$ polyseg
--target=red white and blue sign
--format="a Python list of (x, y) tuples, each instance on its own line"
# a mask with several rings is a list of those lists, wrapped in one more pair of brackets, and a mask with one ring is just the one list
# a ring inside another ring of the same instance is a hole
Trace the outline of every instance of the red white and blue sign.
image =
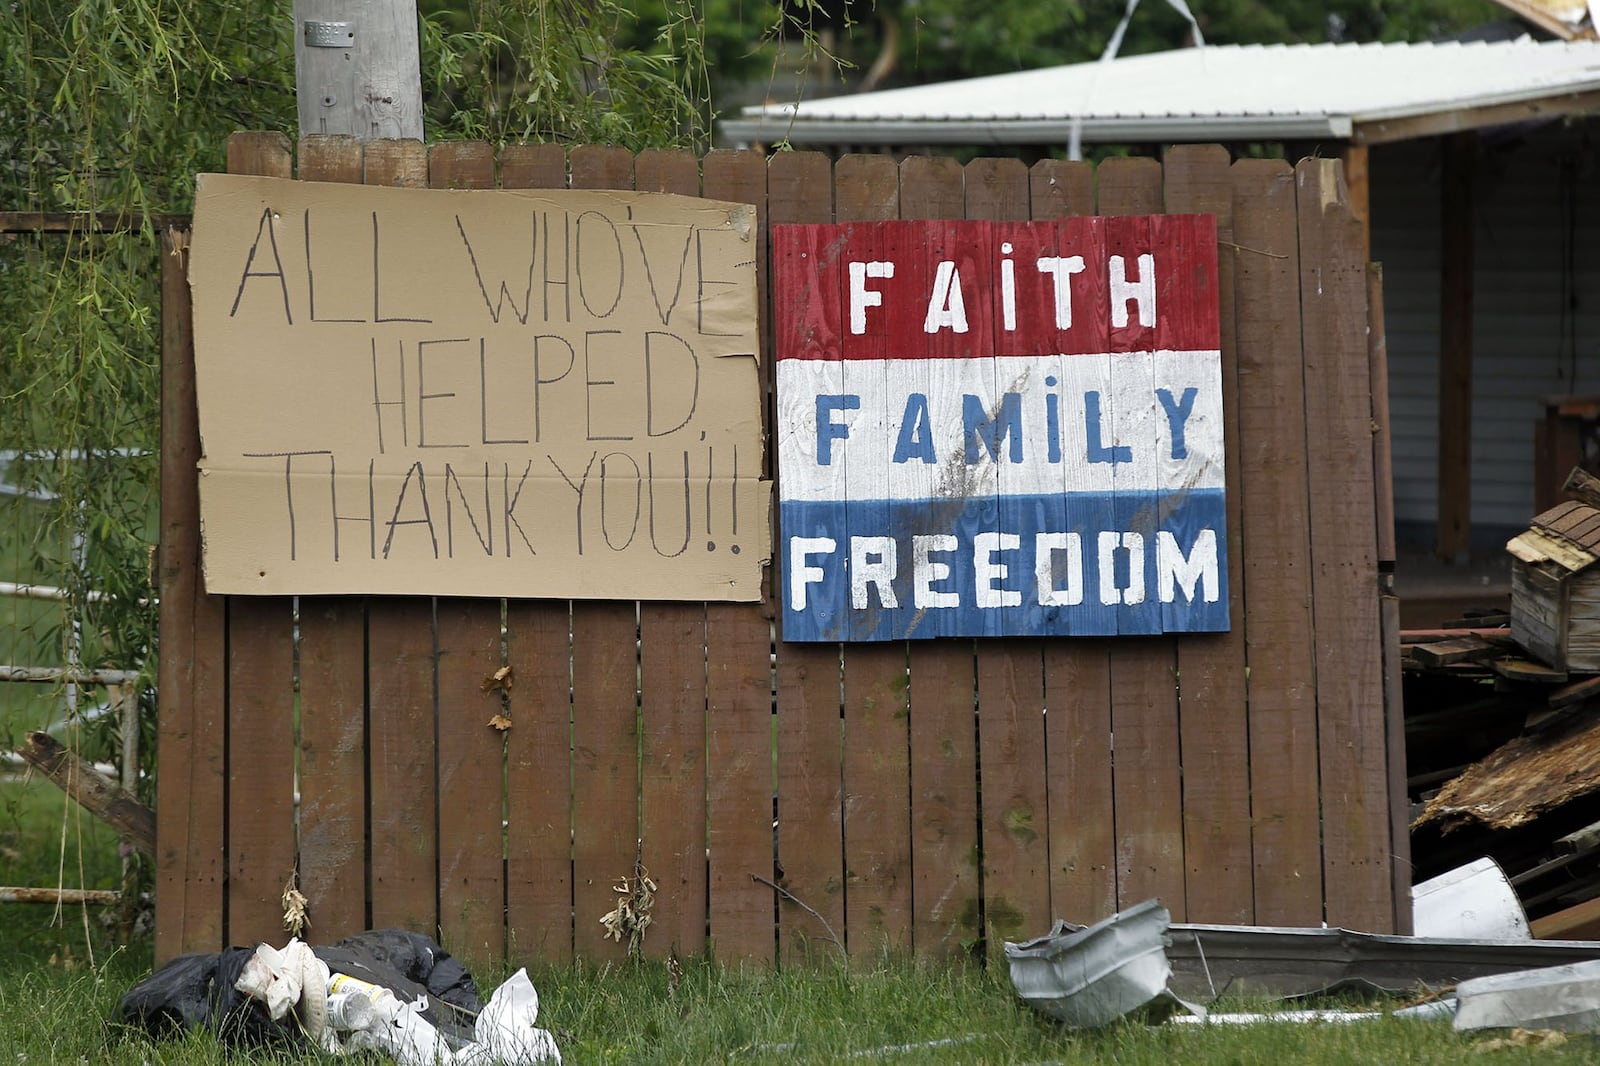
[(1213, 216), (1077, 217), (1048, 222), (912, 221), (773, 227), (783, 637), (792, 641), (858, 641), (1014, 635), (1094, 636), (1228, 630), (1224, 457), (1215, 228)]

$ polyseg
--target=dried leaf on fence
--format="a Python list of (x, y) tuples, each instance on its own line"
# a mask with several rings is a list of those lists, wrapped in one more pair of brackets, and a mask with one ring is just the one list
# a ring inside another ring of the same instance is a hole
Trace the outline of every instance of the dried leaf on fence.
[(512, 726), (512, 722), (510, 718), (503, 714), (498, 713), (488, 720), (488, 725), (502, 732), (508, 731)]
[(618, 878), (612, 889), (618, 896), (617, 906), (599, 920), (606, 930), (604, 935), (621, 943), (625, 937), (630, 955), (638, 955), (645, 931), (652, 922), (651, 911), (657, 886), (642, 863), (636, 860), (633, 875)]
[(514, 678), (512, 666), (503, 666), (482, 681), (480, 685), (481, 690), (486, 693), (495, 691), (504, 692), (509, 692), (512, 687)]
[(281, 900), (284, 911), (283, 916), (283, 927), (295, 937), (300, 937), (311, 924), (307, 911), (308, 899), (296, 887), (297, 873), (292, 872), (284, 887)]

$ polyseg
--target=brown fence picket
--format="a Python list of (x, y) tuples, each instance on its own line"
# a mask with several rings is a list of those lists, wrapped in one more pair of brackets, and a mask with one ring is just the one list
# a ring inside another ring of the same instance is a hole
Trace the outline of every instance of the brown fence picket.
[(1046, 932), (1051, 924), (1051, 888), (1047, 806), (1045, 693), (1041, 645), (1034, 640), (1004, 639), (980, 642), (977, 655), (977, 682), (984, 905), (985, 923), (991, 950), (998, 948), (1001, 939), (1020, 940)]
[(1048, 845), (1051, 868), (1051, 903), (1053, 915), (1086, 925), (1113, 914), (1117, 908), (1117, 812), (1114, 802), (1110, 662), (1105, 640), (1047, 641), (1044, 653), (1044, 693), (1046, 709), (1046, 753), (1048, 772)]
[(426, 147), (417, 141), (406, 139), (379, 139), (365, 143), (363, 183), (370, 185), (413, 188), (425, 187), (428, 182), (428, 153)]
[(1095, 203), (1095, 176), (1093, 167), (1087, 162), (1046, 159), (1033, 164), (1029, 172), (1031, 218), (1041, 220), (1093, 214)]
[(283, 922), (282, 892), (295, 866), (294, 618), (292, 601), (286, 597), (230, 597), (228, 603), (228, 843), (227, 936), (229, 943), (249, 944), (278, 938)]
[[(1117, 873), (1108, 640), (1080, 639), (1044, 642), (1043, 663), (1047, 771), (1048, 849), (1050, 858), (1052, 914), (1086, 924), (1114, 912), (1117, 902)], [(1088, 163), (1043, 159), (1030, 169), (1030, 209), (1034, 220), (1093, 214), (1096, 176)]]
[[(282, 926), (281, 894), (295, 867), (294, 615), (289, 597), (240, 597), (227, 600), (227, 832), (225, 936), (230, 943), (249, 943), (275, 937)], [(290, 177), (293, 159), (288, 139), (280, 134), (241, 134), (230, 138), (227, 155), (230, 173)]]
[[(437, 599), (436, 712), (439, 848), (438, 902), (441, 940), (451, 952), (478, 962), (498, 962), (505, 957), (502, 802), (504, 735), (488, 720), (501, 709), (497, 689), (482, 687), (502, 667), (501, 604), (497, 599)], [(488, 189), (495, 188), (495, 154), (490, 144), (465, 141), (436, 144), (429, 151), (429, 184), (431, 188)]]
[(618, 904), (613, 886), (634, 874), (638, 836), (638, 775), (636, 605), (632, 602), (574, 602), (572, 631), (573, 750), (573, 864), (575, 947), (581, 956), (598, 959), (622, 958), (628, 943), (607, 939), (599, 920)]
[(674, 951), (691, 956), (704, 951), (707, 919), (706, 824), (707, 785), (706, 724), (706, 606), (698, 603), (644, 603), (640, 605), (641, 745), (641, 828), (643, 860), (659, 889), (644, 947), (648, 956), (663, 957)]
[[(646, 955), (660, 958), (674, 952), (695, 956), (705, 949), (707, 913), (706, 826), (706, 609), (703, 603), (640, 603), (641, 751), (641, 831), (644, 861), (658, 887), (650, 930), (643, 944)], [(700, 163), (689, 152), (643, 151), (634, 163), (637, 190), (694, 196), (700, 194)]]
[[(709, 836), (709, 915), (713, 945), (718, 957), (770, 962), (776, 947), (772, 890), (752, 880), (752, 874), (770, 878), (774, 871), (773, 802), (774, 791), (772, 690), (772, 616), (761, 603), (715, 603), (706, 605), (708, 751), (707, 756)], [(756, 253), (758, 281), (765, 281), (767, 196), (765, 163), (749, 153), (713, 152), (705, 158), (703, 187), (706, 197), (754, 205), (757, 212)], [(746, 551), (771, 536), (771, 529), (739, 521), (717, 548)], [(771, 369), (765, 356), (758, 354), (757, 369), (763, 398), (770, 394)], [(761, 469), (770, 469), (771, 455), (747, 460)], [(770, 428), (770, 408), (763, 402), (763, 421)], [(767, 315), (761, 314), (759, 328), (769, 330)], [(773, 574), (766, 575), (769, 596)]]
[(365, 601), (361, 598), (306, 597), (300, 603), (301, 693), (299, 881), (319, 938), (338, 939), (366, 929), (366, 730), (365, 725), (366, 667)]
[(495, 678), (503, 665), (500, 600), (440, 598), (436, 601), (437, 651), (436, 655), (439, 858), (439, 937), (448, 951), (474, 963), (500, 963), (505, 957), (504, 887), (502, 786), (505, 755), (505, 732), (490, 720), (503, 711)]
[(910, 693), (911, 861), (913, 876), (913, 945), (920, 956), (936, 958), (962, 955), (981, 936), (978, 830), (974, 655), (971, 641), (912, 641), (909, 650)]
[[(775, 648), (777, 688), (777, 803), (779, 880), (793, 895), (822, 916), (820, 921), (791, 900), (779, 900), (779, 938), (784, 959), (804, 960), (818, 941), (830, 956), (829, 929), (841, 942), (844, 935), (843, 846), (842, 840), (841, 647), (837, 644), (784, 643), (780, 636)], [(833, 221), (832, 165), (823, 153), (786, 152), (775, 155), (768, 165), (767, 198), (769, 223), (824, 223)], [(770, 288), (772, 322), (795, 312), (778, 304)], [(781, 482), (781, 469), (773, 480)]]
[(1409, 804), (1397, 800), (1407, 794), (1407, 757), (1404, 733), (1403, 679), (1400, 642), (1400, 602), (1392, 587), (1396, 550), (1393, 501), (1392, 436), (1388, 391), (1389, 377), (1381, 263), (1368, 262), (1366, 270), (1368, 318), (1368, 351), (1373, 425), (1375, 532), (1379, 573), (1380, 635), (1383, 659), (1383, 687), (1390, 814), (1390, 875), (1395, 934), (1412, 935), (1413, 919), (1410, 892), (1413, 875), (1409, 834)]
[[(318, 596), (299, 599), (300, 764), (299, 867), (301, 886), (318, 938), (337, 939), (366, 929), (366, 607), (365, 597)], [(297, 151), (297, 176), (304, 181), (360, 183), (363, 177), (362, 144), (349, 136), (308, 135), (302, 138)]]
[(372, 924), (376, 927), (399, 926), (437, 936), (437, 867), (438, 857), (435, 726), (434, 629), (433, 601), (425, 596), (374, 600), (369, 607), (368, 648), (369, 674), (370, 883)]
[[(1169, 635), (1119, 638), (1111, 647), (1112, 730), (1116, 739), (1114, 792), (1117, 811), (1118, 879), (1119, 906), (1126, 907), (1150, 897), (1159, 897), (1177, 921), (1184, 918), (1186, 902), (1175, 639)], [(1142, 215), (1162, 210), (1162, 168), (1153, 158), (1123, 157), (1104, 160), (1098, 168), (1097, 210), (1100, 215)]]
[(752, 874), (770, 878), (773, 872), (771, 692), (769, 624), (757, 604), (710, 603), (706, 607), (707, 689), (708, 868), (711, 943), (719, 959), (769, 961), (775, 950), (774, 905), (770, 889), (753, 880)]
[[(571, 605), (565, 600), (516, 600), (506, 604), (506, 646), (511, 685), (506, 697), (513, 728), (507, 731), (506, 838), (506, 890), (508, 954), (513, 959), (564, 962), (573, 958), (571, 636)], [(517, 144), (505, 146), (500, 155), (500, 176), (504, 188), (564, 189), (567, 185), (566, 151), (558, 144)]]
[(512, 684), (507, 700), (513, 727), (507, 732), (507, 936), (509, 957), (516, 961), (567, 962), (574, 953), (573, 913), (571, 651), (570, 611), (566, 601), (509, 601), (506, 610), (507, 663)]
[(693, 154), (686, 151), (675, 151), (649, 149), (639, 153), (634, 164), (636, 190), (643, 192), (662, 192), (690, 196), (700, 195), (700, 162)]
[[(990, 949), (997, 949), (1002, 939), (1020, 940), (1047, 930), (1051, 923), (1047, 812), (1048, 805), (1043, 678), (1043, 641), (1031, 639), (980, 640), (975, 651), (979, 729), (979, 788), (981, 793), (985, 916)], [(995, 221), (1026, 221), (1030, 216), (1030, 174), (1020, 159), (978, 159), (965, 166), (965, 217)]]
[[(620, 958), (627, 946), (603, 939), (599, 919), (616, 905), (615, 882), (633, 873), (638, 841), (637, 803), (638, 769), (637, 698), (637, 604), (573, 601), (574, 869), (575, 944), (579, 954), (596, 958)], [(577, 146), (569, 154), (572, 189), (633, 189), (633, 154), (616, 147)]]
[(1307, 496), (1305, 392), (1300, 355), (1299, 254), (1295, 229), (1293, 172), (1280, 161), (1242, 160), (1233, 164), (1237, 359), (1239, 386), (1238, 444), (1243, 490), (1241, 521), (1245, 553), (1241, 563), (1245, 609), (1243, 624), (1247, 640), (1255, 921), (1271, 925), (1319, 924), (1321, 917), (1321, 866), (1317, 827), (1318, 796)]
[(481, 141), (453, 141), (434, 144), (428, 150), (429, 188), (444, 189), (491, 189), (495, 187), (495, 156), (493, 146)]
[[(433, 606), (432, 599), (376, 597), (368, 605), (368, 683), (369, 869), (370, 921), (376, 926), (399, 925), (437, 936), (437, 831)], [(365, 147), (364, 182), (372, 186), (425, 187), (428, 181), (428, 152), (420, 142), (403, 139), (369, 141)]]
[(1308, 468), (1314, 473), (1310, 500), (1312, 577), (1321, 794), (1324, 918), (1332, 925), (1386, 932), (1392, 927), (1388, 790), (1381, 646), (1377, 624), (1376, 533), (1372, 455), (1373, 428), (1366, 316), (1366, 285), (1362, 227), (1352, 212), (1337, 159), (1307, 159), (1296, 167), (1303, 342), (1305, 366)]
[[(976, 686), (974, 642), (967, 640), (910, 641), (908, 652), (910, 714), (911, 842), (913, 945), (919, 954), (936, 957), (958, 955), (970, 949), (982, 936), (977, 779)], [(952, 158), (910, 157), (901, 164), (901, 218), (958, 218), (963, 214), (966, 178), (962, 167)]]
[[(843, 654), (845, 937), (851, 953), (911, 945), (911, 910), (910, 821), (906, 806), (909, 784), (907, 647), (904, 641), (873, 645), (846, 644)], [(886, 156), (851, 155), (840, 159), (834, 167), (836, 218), (840, 222), (894, 219), (900, 215), (900, 177), (893, 160)]]
[[(1232, 627), (1228, 633), (1197, 635), (1178, 641), (1178, 672), (1186, 874), (1186, 911), (1190, 921), (1247, 924), (1254, 920), (1248, 778), (1234, 769), (1249, 762), (1243, 587), (1238, 565), (1230, 567), (1227, 594)], [(1214, 146), (1174, 146), (1164, 160), (1165, 204), (1167, 212), (1212, 214), (1216, 217), (1220, 347), (1226, 478), (1227, 558), (1242, 561), (1238, 384), (1233, 271), (1233, 196), (1228, 151)]]
[(561, 145), (521, 143), (504, 146), (500, 156), (500, 172), (502, 186), (509, 189), (558, 189), (567, 187), (567, 156)]
[(226, 813), (226, 619), (223, 601), (205, 594), (201, 569), (197, 464), (201, 448), (195, 399), (192, 314), (187, 280), (188, 230), (167, 227), (162, 242), (161, 523), (159, 558), (160, 714), (157, 737), (163, 768), (157, 779), (156, 956), (164, 960), (186, 952), (217, 950), (223, 942), (224, 845)]
[[(161, 738), (157, 957), (251, 939), (280, 939), (278, 894), (297, 863), (319, 937), (367, 925), (408, 925), (476, 961), (622, 957), (598, 926), (639, 855), (659, 886), (645, 953), (802, 960), (832, 934), (858, 956), (893, 947), (948, 959), (977, 941), (1034, 933), (1054, 915), (1087, 922), (1153, 894), (1189, 920), (1392, 927), (1403, 920), (1402, 837), (1382, 673), (1395, 611), (1378, 599), (1372, 388), (1366, 313), (1381, 315), (1331, 163), (1230, 162), (1219, 147), (1174, 148), (1166, 160), (1114, 159), (1099, 165), (863, 156), (642, 153), (581, 145), (570, 152), (571, 187), (674, 192), (756, 204), (758, 284), (768, 299), (767, 224), (888, 219), (1042, 219), (1090, 213), (1205, 213), (1217, 216), (1228, 505), (1230, 633), (1118, 638), (941, 640), (847, 645), (773, 643), (780, 565), (771, 568), (766, 604), (305, 597), (296, 620), (289, 598), (210, 597), (200, 588), (194, 465), (198, 452), (181, 235), (169, 234), (164, 258)], [(569, 157), (558, 145), (439, 145), (310, 137), (300, 146), (301, 179), (466, 189), (505, 188), (567, 188)], [(278, 135), (244, 134), (230, 142), (230, 168), (288, 176), (287, 142)], [(773, 420), (770, 330), (794, 309), (763, 305), (760, 381), (769, 431)], [(295, 681), (299, 681), (298, 824), (295, 803)]]

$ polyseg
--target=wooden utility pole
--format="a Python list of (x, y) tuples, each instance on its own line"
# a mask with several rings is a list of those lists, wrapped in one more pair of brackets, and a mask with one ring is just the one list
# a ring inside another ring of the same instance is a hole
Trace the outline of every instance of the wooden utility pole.
[(364, 142), (380, 138), (423, 139), (417, 6), (415, 0), (294, 0), (298, 116), (301, 134), (346, 134)]

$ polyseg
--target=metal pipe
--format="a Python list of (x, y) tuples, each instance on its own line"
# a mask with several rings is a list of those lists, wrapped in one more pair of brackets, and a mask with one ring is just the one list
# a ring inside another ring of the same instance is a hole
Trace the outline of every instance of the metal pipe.
[(0, 681), (35, 682), (50, 682), (65, 681), (72, 684), (103, 685), (119, 685), (131, 683), (139, 677), (138, 671), (103, 669), (73, 670), (57, 667), (31, 667), (7, 665), (0, 665)]
[(97, 890), (58, 888), (0, 887), (0, 903), (94, 904), (101, 905), (110, 905), (118, 903), (122, 894), (113, 890)]

